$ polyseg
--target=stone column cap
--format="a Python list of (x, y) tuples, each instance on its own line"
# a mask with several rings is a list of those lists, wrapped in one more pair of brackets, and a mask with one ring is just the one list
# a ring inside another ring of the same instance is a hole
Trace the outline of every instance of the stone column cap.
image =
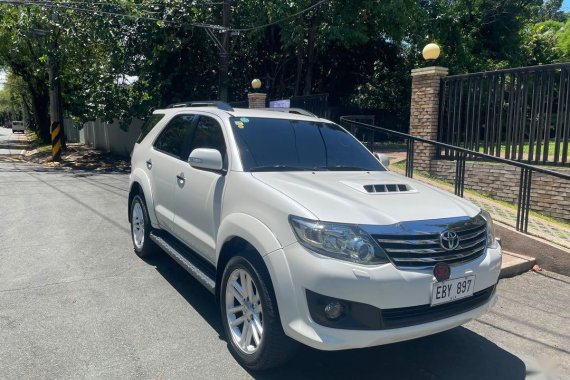
[(423, 75), (442, 76), (447, 76), (449, 72), (449, 69), (445, 67), (437, 66), (429, 66), (431, 67), (427, 67), (412, 69), (411, 72), (412, 77), (417, 76)]
[(261, 99), (261, 98), (265, 99), (267, 95), (266, 93), (248, 93), (248, 98), (257, 98)]

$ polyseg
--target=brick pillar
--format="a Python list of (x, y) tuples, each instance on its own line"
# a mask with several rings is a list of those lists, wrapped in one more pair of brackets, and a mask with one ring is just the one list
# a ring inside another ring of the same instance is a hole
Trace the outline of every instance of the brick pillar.
[(266, 106), (266, 100), (267, 94), (263, 93), (248, 93), (248, 96), (249, 108), (265, 108)]
[[(438, 131), (439, 103), (440, 79), (448, 75), (448, 69), (444, 67), (433, 66), (411, 70), (412, 80), (412, 87), (410, 121), (410, 134), (416, 136), (432, 140), (436, 140)], [(436, 154), (436, 147), (423, 143), (415, 143), (414, 162), (414, 168), (423, 171), (429, 171), (431, 160), (435, 158)]]

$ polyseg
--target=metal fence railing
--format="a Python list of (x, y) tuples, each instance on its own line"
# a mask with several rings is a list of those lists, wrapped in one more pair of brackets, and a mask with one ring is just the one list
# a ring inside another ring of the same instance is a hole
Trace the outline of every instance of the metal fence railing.
[(294, 96), (290, 98), (290, 108), (301, 108), (311, 112), (316, 115), (323, 118), (328, 118), (328, 94), (324, 93), (325, 94), (316, 94), (300, 96)]
[(467, 159), (475, 159), (496, 162), (520, 168), (520, 173), (517, 209), (516, 229), (521, 232), (528, 233), (528, 225), (532, 187), (532, 174), (538, 172), (564, 180), (570, 181), (570, 175), (512, 160), (499, 157), (489, 154), (470, 150), (465, 148), (426, 139), (368, 124), (353, 119), (349, 116), (344, 116), (340, 118), (341, 125), (353, 133), (364, 133), (372, 131), (377, 134), (385, 134), (390, 136), (390, 140), (398, 138), (402, 140), (406, 143), (406, 151), (407, 155), (406, 164), (405, 175), (409, 177), (413, 177), (414, 164), (414, 152), (416, 143), (422, 143), (434, 146), (441, 151), (446, 152), (455, 159), (455, 169), (454, 190), (456, 195), (463, 197), (465, 184), (465, 164)]
[[(518, 68), (444, 77), (441, 81), (439, 126), (438, 141), (495, 156), (536, 164), (570, 166), (570, 63)], [(449, 157), (457, 151), (443, 148), (439, 154), (443, 157)]]

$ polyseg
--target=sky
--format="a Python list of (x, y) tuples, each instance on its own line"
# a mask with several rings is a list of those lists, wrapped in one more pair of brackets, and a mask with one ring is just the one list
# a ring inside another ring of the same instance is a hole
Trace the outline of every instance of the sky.
[(5, 80), (5, 73), (4, 71), (0, 69), (0, 91), (3, 87), (2, 81), (3, 83)]

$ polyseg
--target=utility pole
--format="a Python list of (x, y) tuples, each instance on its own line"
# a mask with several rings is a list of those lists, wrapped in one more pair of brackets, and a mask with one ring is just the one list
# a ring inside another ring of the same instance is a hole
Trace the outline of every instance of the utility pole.
[(228, 86), (229, 58), (230, 34), (229, 28), (230, 24), (231, 11), (231, 7), (230, 0), (224, 0), (223, 5), (222, 15), (223, 33), (222, 46), (220, 50), (220, 79), (219, 90), (220, 100), (228, 102)]
[[(49, 83), (50, 117), (50, 129), (52, 144), (52, 157), (54, 161), (59, 161), (61, 158), (61, 151), (64, 146), (63, 119), (63, 109), (61, 99), (61, 91), (59, 73), (59, 66), (57, 56), (57, 40), (54, 27), (51, 34), (51, 37), (48, 44), (48, 75)], [(58, 17), (55, 11), (51, 16), (52, 21), (57, 22)]]

